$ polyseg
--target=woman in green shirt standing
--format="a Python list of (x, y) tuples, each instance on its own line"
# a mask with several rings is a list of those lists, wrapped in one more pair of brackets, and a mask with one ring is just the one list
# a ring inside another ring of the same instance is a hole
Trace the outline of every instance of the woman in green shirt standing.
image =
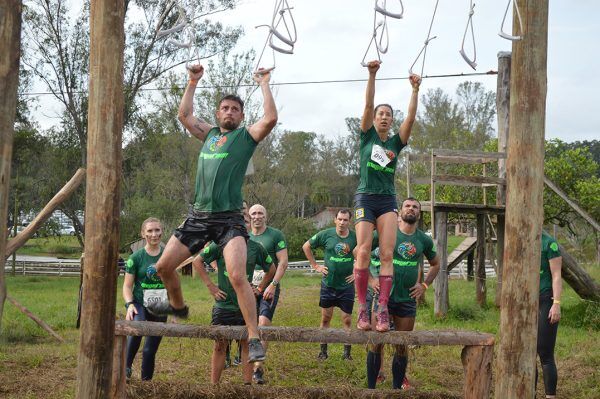
[[(123, 296), (126, 303), (126, 320), (166, 322), (167, 316), (155, 316), (148, 312), (147, 307), (151, 302), (168, 301), (166, 289), (156, 272), (156, 264), (164, 249), (160, 246), (163, 229), (160, 220), (153, 218), (148, 218), (142, 223), (141, 235), (146, 241), (145, 246), (132, 254), (126, 264), (123, 292)], [(155, 356), (162, 338), (150, 336), (145, 338), (141, 371), (141, 380), (151, 380), (154, 372)], [(126, 362), (126, 374), (129, 379), (132, 373), (132, 364), (139, 348), (142, 337), (138, 336), (132, 336), (127, 339)]]

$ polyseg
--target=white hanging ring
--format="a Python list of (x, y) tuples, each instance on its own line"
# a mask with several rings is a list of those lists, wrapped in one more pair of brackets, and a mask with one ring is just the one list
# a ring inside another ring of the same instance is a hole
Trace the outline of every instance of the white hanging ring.
[(387, 10), (386, 5), (386, 0), (383, 0), (383, 6), (379, 6), (379, 0), (376, 0), (375, 6), (375, 10), (385, 16), (391, 17), (392, 18), (399, 19), (403, 18), (404, 8), (402, 1), (403, 0), (399, 0), (400, 6), (401, 9), (399, 13), (394, 13)]
[[(522, 39), (524, 34), (523, 28), (523, 24), (519, 8), (516, 0), (508, 0), (508, 2), (501, 25), (500, 31), (498, 35), (503, 38), (512, 41), (518, 41)], [(504, 31), (504, 26), (507, 15), (510, 7), (511, 1), (513, 1), (513, 5), (516, 11), (517, 18), (519, 26), (519, 35), (514, 36)]]

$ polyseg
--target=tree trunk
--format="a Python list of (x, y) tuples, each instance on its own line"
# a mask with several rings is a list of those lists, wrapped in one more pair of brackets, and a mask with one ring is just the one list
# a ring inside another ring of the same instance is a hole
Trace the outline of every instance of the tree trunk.
[(548, 0), (525, 0), (514, 4), (519, 7), (523, 22), (522, 29), (513, 11), (513, 35), (522, 35), (521, 39), (512, 43), (512, 61), (510, 95), (510, 133), (508, 140), (507, 163), (507, 189), (504, 262), (502, 296), (500, 318), (500, 339), (497, 355), (495, 398), (535, 398), (535, 386), (539, 277), (543, 212), (545, 111), (547, 85)]
[(5, 271), (6, 249), (7, 229), (6, 225), (8, 210), (9, 186), (11, 171), (15, 114), (17, 103), (17, 92), (19, 77), (20, 45), (22, 4), (21, 0), (5, 0), (0, 3), (0, 140), (0, 328), (3, 315), (3, 311), (6, 294)]
[(85, 219), (85, 262), (79, 351), (77, 374), (76, 397), (80, 399), (97, 399), (109, 397), (112, 377), (112, 361), (114, 341), (114, 327), (116, 300), (117, 264), (119, 241), (120, 190), (122, 163), (122, 139), (124, 100), (123, 87), (124, 17), (125, 10), (123, 0), (110, 1), (92, 0), (90, 10), (90, 72), (88, 118), (86, 198)]

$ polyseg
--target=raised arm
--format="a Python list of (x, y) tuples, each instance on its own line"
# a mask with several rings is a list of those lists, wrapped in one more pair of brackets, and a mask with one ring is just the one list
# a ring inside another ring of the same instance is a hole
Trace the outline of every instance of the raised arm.
[(417, 108), (418, 104), (418, 99), (419, 89), (421, 82), (421, 77), (412, 73), (409, 78), (409, 81), (412, 87), (412, 91), (411, 98), (409, 104), (408, 113), (401, 125), (399, 131), (400, 138), (403, 144), (407, 144), (410, 137), (413, 125), (416, 119)]
[(193, 115), (193, 99), (197, 84), (203, 75), (204, 69), (202, 65), (193, 65), (188, 71), (189, 77), (189, 81), (179, 106), (178, 119), (192, 135), (203, 141), (204, 141), (208, 133), (212, 126), (204, 120)]
[(255, 82), (260, 86), (263, 96), (263, 100), (264, 116), (257, 122), (249, 127), (248, 131), (255, 141), (258, 142), (262, 141), (272, 130), (276, 125), (278, 117), (274, 99), (269, 85), (270, 79), (270, 72), (262, 73), (259, 70), (253, 77)]
[(369, 74), (366, 91), (365, 98), (365, 107), (364, 109), (360, 127), (362, 132), (365, 132), (373, 126), (374, 112), (374, 106), (375, 84), (376, 73), (380, 67), (380, 61), (370, 61), (367, 65), (368, 70)]

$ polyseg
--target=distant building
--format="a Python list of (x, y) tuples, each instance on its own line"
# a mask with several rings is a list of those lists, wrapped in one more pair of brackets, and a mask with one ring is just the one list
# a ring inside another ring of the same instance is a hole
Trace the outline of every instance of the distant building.
[(340, 209), (346, 209), (343, 207), (326, 207), (320, 211), (310, 218), (314, 223), (317, 229), (321, 229), (329, 225), (333, 225), (333, 221), (337, 214)]

